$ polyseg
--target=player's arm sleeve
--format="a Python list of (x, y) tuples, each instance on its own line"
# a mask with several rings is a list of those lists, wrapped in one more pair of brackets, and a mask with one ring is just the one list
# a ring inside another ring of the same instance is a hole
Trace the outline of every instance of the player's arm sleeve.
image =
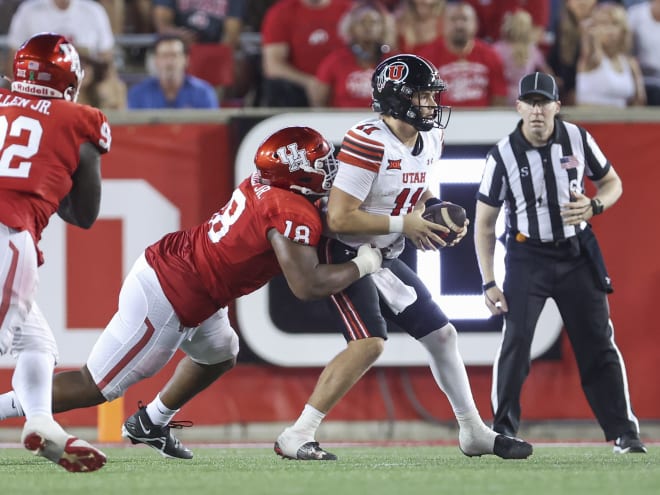
[(384, 146), (380, 141), (369, 138), (354, 128), (348, 131), (343, 140), (340, 152), (337, 157), (340, 162), (337, 175), (332, 187), (336, 187), (362, 201), (366, 198), (379, 171), (384, 157)]
[(337, 175), (333, 183), (333, 187), (340, 189), (363, 202), (367, 196), (377, 175), (375, 172), (340, 162)]
[(80, 155), (79, 164), (72, 177), (73, 185), (68, 195), (62, 200), (58, 209), (58, 215), (66, 222), (86, 229), (91, 227), (97, 218), (100, 206), (101, 192), (100, 152), (96, 146), (86, 141), (80, 147)]

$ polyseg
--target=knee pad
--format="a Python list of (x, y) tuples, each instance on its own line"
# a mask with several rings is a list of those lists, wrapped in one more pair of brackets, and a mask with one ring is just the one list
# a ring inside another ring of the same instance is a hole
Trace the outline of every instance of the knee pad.
[(217, 335), (210, 339), (188, 341), (183, 343), (181, 347), (184, 352), (195, 362), (199, 364), (210, 365), (218, 364), (230, 360), (235, 361), (239, 350), (239, 338), (232, 328), (232, 332), (224, 332), (220, 335)]

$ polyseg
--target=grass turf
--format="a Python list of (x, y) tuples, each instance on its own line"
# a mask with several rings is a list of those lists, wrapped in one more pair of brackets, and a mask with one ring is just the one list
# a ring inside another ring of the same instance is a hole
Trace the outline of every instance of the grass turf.
[(190, 461), (164, 459), (147, 447), (110, 447), (104, 449), (109, 459), (105, 467), (94, 473), (72, 474), (41, 458), (35, 458), (23, 449), (3, 449), (0, 455), (0, 485), (3, 493), (59, 495), (156, 494), (192, 495), (206, 494), (257, 495), (263, 494), (348, 495), (450, 494), (563, 495), (660, 494), (660, 450), (653, 446), (647, 455), (614, 455), (608, 445), (598, 446), (536, 446), (534, 456), (522, 461), (506, 461), (495, 457), (467, 458), (455, 447), (408, 446), (404, 447), (337, 447), (330, 450), (340, 456), (336, 462), (302, 462), (279, 459), (269, 448), (195, 448), (195, 458)]

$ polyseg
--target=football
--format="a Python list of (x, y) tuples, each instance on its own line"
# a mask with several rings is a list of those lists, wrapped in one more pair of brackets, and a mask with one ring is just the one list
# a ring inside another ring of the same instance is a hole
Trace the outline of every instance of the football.
[[(448, 227), (451, 231), (447, 233), (441, 232), (436, 232), (448, 245), (457, 238), (457, 232), (461, 230), (464, 226), (466, 218), (466, 213), (464, 208), (459, 205), (449, 202), (444, 201), (433, 205), (426, 208), (422, 216), (426, 220)], [(437, 245), (438, 248), (442, 246)]]

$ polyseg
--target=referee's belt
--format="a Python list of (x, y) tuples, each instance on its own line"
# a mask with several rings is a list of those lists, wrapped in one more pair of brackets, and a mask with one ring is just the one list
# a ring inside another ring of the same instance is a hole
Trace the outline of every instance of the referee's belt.
[(532, 246), (552, 248), (559, 248), (568, 247), (578, 239), (575, 237), (571, 237), (558, 240), (548, 241), (544, 241), (537, 239), (530, 238), (519, 232), (515, 234), (514, 238), (517, 243), (523, 243)]

